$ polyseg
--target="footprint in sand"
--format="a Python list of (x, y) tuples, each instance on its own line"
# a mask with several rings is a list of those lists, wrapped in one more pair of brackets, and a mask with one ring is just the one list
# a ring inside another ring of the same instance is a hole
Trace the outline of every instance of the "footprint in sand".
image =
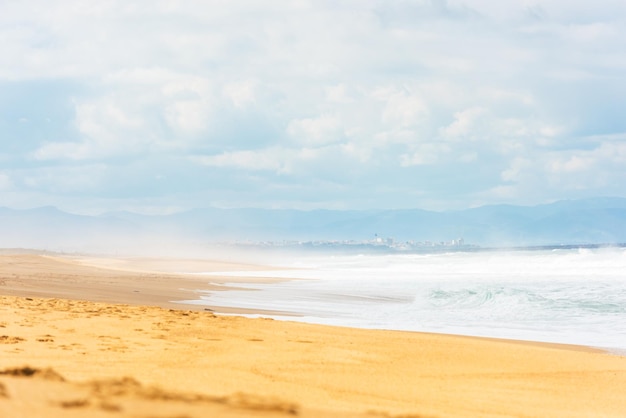
[(0, 375), (8, 376), (21, 377), (37, 377), (42, 378), (46, 380), (59, 381), (64, 381), (65, 379), (55, 371), (49, 368), (43, 369), (38, 369), (27, 366), (23, 367), (15, 368), (8, 368), (0, 371)]
[(11, 336), (5, 335), (1, 335), (0, 338), (0, 344), (16, 344), (25, 340), (24, 338)]
[(63, 344), (53, 348), (59, 348), (66, 351), (72, 351), (74, 349), (73, 347), (68, 345)]
[(49, 334), (47, 334), (45, 335), (40, 337), (35, 341), (40, 342), (54, 342), (53, 336)]
[(99, 345), (104, 348), (100, 348), (100, 351), (113, 351), (126, 352), (129, 348), (129, 347), (120, 343), (121, 338), (112, 336), (101, 335), (97, 338), (102, 341)]
[[(160, 322), (157, 322), (152, 324), (153, 330), (165, 331), (169, 331), (170, 329), (164, 324)], [(174, 322), (172, 321), (167, 321), (170, 322)]]

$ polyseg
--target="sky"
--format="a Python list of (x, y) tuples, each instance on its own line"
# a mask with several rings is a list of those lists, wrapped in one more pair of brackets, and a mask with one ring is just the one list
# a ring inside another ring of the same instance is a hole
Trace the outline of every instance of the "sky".
[(51, 205), (75, 213), (93, 214), (116, 210), (159, 214), (211, 206), (313, 209), (374, 209), (417, 208), (447, 210), (503, 203), (529, 205), (596, 196), (626, 196), (626, 3), (622, 0), (447, 0), (248, 0), (113, 0), (90, 2), (79, 0), (0, 0), (0, 205), (18, 209)]

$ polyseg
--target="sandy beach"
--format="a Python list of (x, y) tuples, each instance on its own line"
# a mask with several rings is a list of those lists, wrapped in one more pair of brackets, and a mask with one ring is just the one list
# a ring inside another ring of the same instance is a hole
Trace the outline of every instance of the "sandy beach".
[(221, 315), (190, 305), (181, 305), (171, 301), (194, 298), (194, 289), (223, 290), (220, 277), (178, 274), (188, 272), (262, 269), (258, 266), (200, 260), (128, 259), (29, 254), (20, 251), (0, 253), (0, 417), (281, 417), (286, 416), (327, 417), (626, 417), (626, 358), (581, 347), (419, 333), (354, 329)]

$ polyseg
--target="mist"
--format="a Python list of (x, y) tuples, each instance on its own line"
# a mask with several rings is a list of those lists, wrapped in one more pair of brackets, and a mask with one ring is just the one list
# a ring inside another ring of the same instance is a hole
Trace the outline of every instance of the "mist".
[(409, 210), (352, 211), (322, 210), (307, 211), (289, 210), (206, 208), (166, 215), (147, 215), (119, 212), (90, 216), (72, 214), (50, 207), (21, 210), (0, 208), (0, 248), (24, 248), (73, 253), (102, 253), (111, 255), (202, 256), (207, 254), (229, 256), (233, 254), (250, 255), (260, 248), (280, 250), (350, 250), (355, 251), (378, 250), (408, 251), (438, 248), (449, 250), (451, 243), (484, 248), (515, 247), (547, 245), (583, 245), (618, 244), (626, 242), (626, 199), (605, 198), (555, 202), (549, 205), (529, 206), (493, 205), (459, 211), (437, 212), (417, 209)]

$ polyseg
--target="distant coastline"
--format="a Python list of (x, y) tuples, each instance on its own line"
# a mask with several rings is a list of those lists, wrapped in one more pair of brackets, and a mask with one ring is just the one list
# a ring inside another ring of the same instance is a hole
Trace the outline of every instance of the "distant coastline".
[(388, 239), (381, 242), (373, 241), (275, 241), (247, 242), (230, 242), (218, 243), (219, 247), (241, 250), (265, 250), (324, 253), (334, 252), (347, 254), (351, 253), (384, 254), (421, 254), (463, 252), (516, 251), (532, 251), (615, 248), (626, 248), (626, 243), (583, 243), (535, 245), (485, 246), (463, 242), (463, 240), (456, 240), (445, 242), (432, 243), (428, 242), (398, 242)]
[(0, 208), (0, 247), (49, 249), (53, 251), (124, 252), (172, 253), (205, 250), (216, 245), (237, 246), (274, 247), (303, 249), (381, 252), (410, 252), (473, 251), (488, 249), (533, 249), (604, 246), (619, 246), (626, 242), (626, 198), (599, 198), (573, 201), (564, 201), (528, 207), (504, 205), (494, 205), (456, 211), (437, 212), (418, 209), (404, 210), (310, 210), (235, 208), (231, 209), (215, 208), (197, 209), (165, 215), (147, 215), (125, 212), (115, 212), (92, 216), (72, 214), (52, 207), (23, 210)]

